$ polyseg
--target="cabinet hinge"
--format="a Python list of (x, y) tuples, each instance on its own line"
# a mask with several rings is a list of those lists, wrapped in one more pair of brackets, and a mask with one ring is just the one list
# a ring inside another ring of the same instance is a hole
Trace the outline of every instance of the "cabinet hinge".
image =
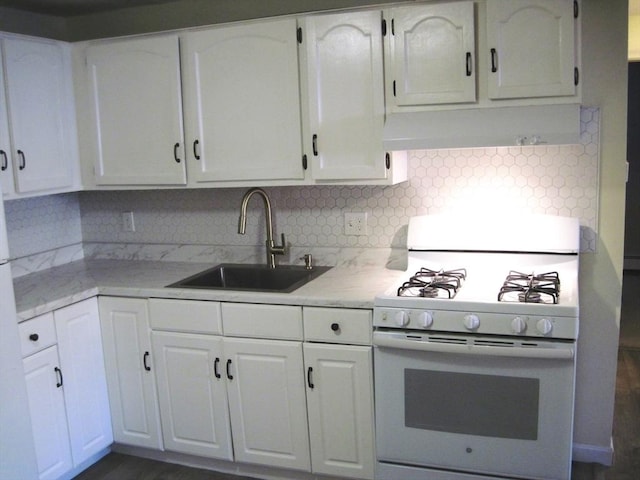
[(393, 96), (396, 97), (396, 81), (394, 80), (392, 84), (393, 90)]
[(385, 157), (385, 165), (387, 170), (389, 170), (391, 165), (391, 161), (390, 154), (389, 152), (386, 152)]
[(307, 154), (303, 154), (302, 159), (302, 164), (303, 170), (307, 170), (308, 166)]
[(574, 0), (573, 5), (573, 12), (574, 18), (576, 18), (577, 19), (579, 15), (579, 5), (577, 0)]
[(302, 33), (302, 29), (303, 28), (299, 27), (297, 29), (297, 42), (300, 44), (302, 44), (303, 40)]
[(387, 32), (387, 24), (385, 19), (382, 19), (381, 25), (382, 29), (382, 35), (383, 37), (386, 36)]
[(579, 70), (576, 66), (574, 69), (574, 84), (576, 87), (579, 83)]

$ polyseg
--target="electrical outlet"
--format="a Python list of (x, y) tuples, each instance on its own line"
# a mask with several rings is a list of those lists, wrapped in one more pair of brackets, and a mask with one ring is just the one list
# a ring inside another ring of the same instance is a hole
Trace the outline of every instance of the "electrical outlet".
[(134, 217), (133, 212), (129, 211), (131, 212), (122, 212), (122, 228), (124, 232), (135, 232), (135, 228)]
[(363, 236), (367, 234), (367, 212), (345, 212), (345, 235), (359, 236)]

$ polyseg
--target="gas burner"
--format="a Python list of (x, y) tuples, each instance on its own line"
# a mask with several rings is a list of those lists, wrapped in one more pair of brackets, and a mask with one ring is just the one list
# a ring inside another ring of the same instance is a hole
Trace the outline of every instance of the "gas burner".
[(540, 274), (526, 274), (514, 271), (510, 271), (500, 289), (498, 296), (498, 301), (510, 301), (513, 297), (508, 294), (515, 293), (515, 297), (519, 302), (532, 303), (550, 303), (557, 304), (559, 299), (560, 289), (560, 282), (558, 272), (551, 272)]
[(437, 271), (425, 268), (422, 268), (406, 282), (404, 282), (397, 292), (397, 296), (425, 297), (426, 298), (453, 298), (460, 287), (462, 282), (466, 277), (466, 269), (442, 270)]

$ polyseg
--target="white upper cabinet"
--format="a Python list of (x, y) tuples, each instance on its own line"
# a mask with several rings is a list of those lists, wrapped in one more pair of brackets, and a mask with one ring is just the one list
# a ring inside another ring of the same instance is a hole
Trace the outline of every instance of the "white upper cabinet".
[(211, 28), (206, 30), (185, 33), (182, 37), (186, 136), (187, 140), (190, 178), (197, 182), (284, 180), (300, 180), (304, 178), (302, 154), (296, 19), (288, 18)]
[(305, 149), (312, 161), (313, 178), (317, 180), (375, 180), (386, 179), (389, 175), (382, 143), (382, 131), (384, 123), (384, 90), (381, 15), (379, 11), (310, 16), (304, 19), (304, 49), (306, 56), (306, 75), (309, 130), (305, 136)]
[(2, 80), (4, 77), (4, 71), (2, 58), (0, 55), (0, 185), (4, 195), (15, 193), (12, 162), (11, 160), (12, 152), (10, 140), (8, 112), (4, 86)]
[[(0, 100), (3, 107), (0, 123), (0, 153), (2, 184), (9, 193), (26, 194), (43, 191), (51, 192), (73, 189), (77, 175), (77, 143), (71, 75), (70, 52), (68, 44), (48, 40), (9, 36), (1, 39), (4, 61), (5, 98)], [(9, 186), (13, 181), (15, 189)]]
[(510, 0), (487, 0), (487, 39), (489, 50), (490, 73), (489, 78), (489, 98), (496, 99), (574, 95), (576, 91), (576, 78), (574, 78), (575, 61), (574, 2), (570, 0), (531, 0), (514, 2)]
[(95, 181), (97, 185), (186, 185), (185, 150), (183, 138), (181, 85), (178, 35), (168, 35), (98, 43), (87, 47), (86, 56), (90, 100), (89, 105), (93, 134)]
[(474, 2), (469, 1), (460, 2), (399, 7), (390, 10), (390, 19), (386, 23), (389, 56), (391, 61), (387, 70), (389, 103), (395, 106), (453, 103), (476, 102), (476, 76)]

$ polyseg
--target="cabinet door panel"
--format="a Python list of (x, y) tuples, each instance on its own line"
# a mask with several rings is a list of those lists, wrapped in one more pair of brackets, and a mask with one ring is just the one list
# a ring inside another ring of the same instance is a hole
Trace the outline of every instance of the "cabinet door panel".
[(302, 470), (310, 470), (306, 405), (305, 398), (301, 344), (298, 342), (224, 338), (225, 357), (231, 361), (229, 365), (228, 392), (234, 449), (236, 460), (241, 461)]
[(374, 471), (373, 398), (371, 347), (317, 345), (304, 344), (305, 367), (310, 368), (307, 392), (313, 472), (346, 477), (372, 479)]
[(72, 149), (71, 142), (70, 129), (74, 121), (73, 116), (69, 114), (73, 100), (70, 94), (70, 68), (66, 46), (55, 42), (28, 40), (10, 38), (3, 40), (5, 57), (5, 73), (7, 85), (7, 99), (11, 116), (10, 121), (13, 140), (13, 156), (18, 192), (24, 192), (69, 187), (73, 184), (72, 163), (76, 160), (68, 153)]
[(393, 46), (392, 59), (392, 71), (395, 84), (395, 105), (411, 105), (474, 102), (476, 98), (475, 69), (475, 47), (474, 6), (473, 2), (456, 2), (452, 3), (395, 8), (391, 12), (395, 32), (389, 37)]
[(96, 299), (94, 298), (58, 310), (54, 313), (61, 366), (65, 376), (65, 397), (73, 458), (75, 466), (88, 459), (110, 445), (113, 439), (106, 381), (99, 319)]
[(153, 332), (153, 346), (157, 369), (156, 374), (158, 386), (165, 449), (209, 457), (233, 460), (225, 380), (222, 374), (221, 358), (222, 338), (213, 336), (162, 332)]
[(5, 196), (14, 193), (14, 184), (12, 158), (12, 153), (10, 141), (9, 126), (8, 112), (4, 86), (4, 69), (2, 59), (0, 56), (0, 185)]
[[(494, 58), (488, 57), (491, 67), (489, 77), (489, 98), (506, 98), (537, 97), (569, 95), (575, 94), (576, 88), (574, 84), (574, 31), (573, 2), (562, 0), (529, 0), (525, 2), (515, 2), (508, 0), (487, 0), (487, 29), (488, 45), (490, 49), (495, 49)], [(492, 55), (490, 50), (486, 54)]]
[(97, 185), (182, 185), (186, 184), (185, 153), (183, 138), (181, 87), (178, 36), (169, 36), (145, 38), (93, 45), (87, 48), (87, 66), (96, 143), (95, 176)]
[(55, 369), (60, 367), (57, 347), (53, 346), (25, 358), (23, 362), (25, 374), (32, 427), (37, 460), (38, 474), (40, 480), (56, 479), (73, 467), (65, 409), (63, 386), (58, 387), (61, 378)]
[(190, 145), (197, 141), (189, 151), (190, 161), (197, 182), (241, 180), (284, 179), (303, 179), (296, 27), (295, 19), (285, 19), (222, 27), (185, 34), (182, 44), (184, 48), (183, 73), (185, 92), (187, 138)]
[(146, 300), (109, 297), (99, 297), (99, 304), (107, 380), (111, 410), (114, 439), (121, 443), (158, 449), (162, 448), (160, 424), (153, 361), (151, 357), (151, 343)]

